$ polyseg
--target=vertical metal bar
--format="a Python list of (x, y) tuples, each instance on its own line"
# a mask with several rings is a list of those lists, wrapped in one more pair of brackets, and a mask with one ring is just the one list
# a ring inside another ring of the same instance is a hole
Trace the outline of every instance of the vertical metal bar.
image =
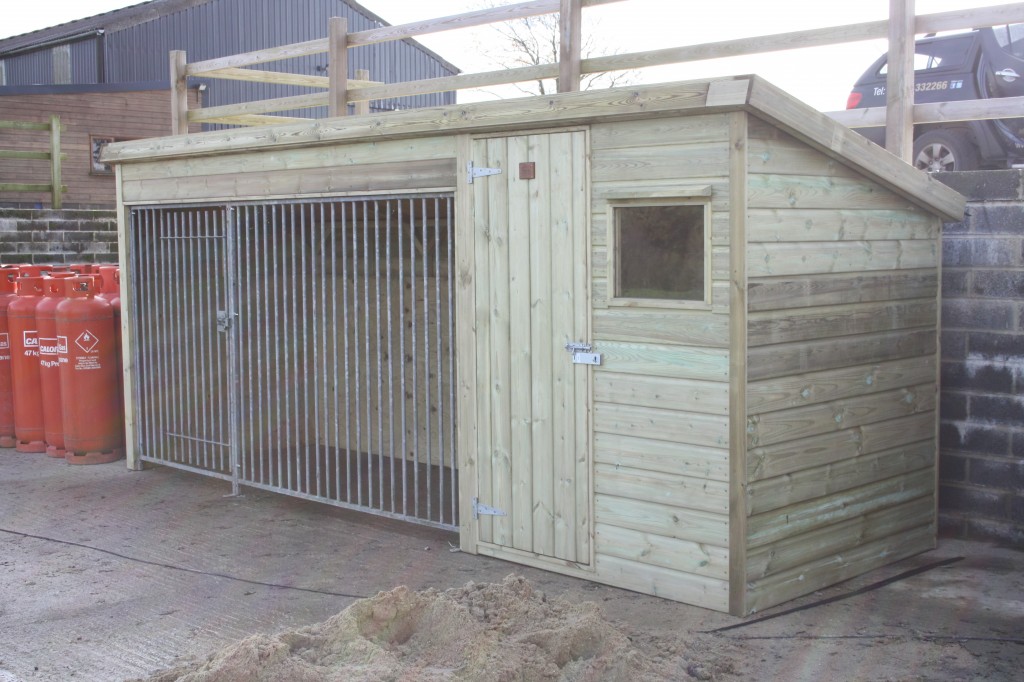
[(249, 404), (246, 412), (247, 416), (248, 437), (243, 446), (246, 454), (246, 460), (242, 474), (246, 481), (257, 481), (255, 453), (255, 437), (256, 419), (262, 400), (261, 394), (255, 391), (253, 383), (254, 368), (258, 366), (253, 360), (253, 349), (255, 333), (254, 324), (254, 299), (259, 293), (259, 287), (254, 283), (255, 269), (252, 258), (252, 243), (254, 238), (253, 207), (242, 207), (238, 210), (244, 212), (244, 220), (240, 221), (241, 227), (241, 238), (244, 243), (244, 254), (240, 258), (240, 263), (244, 263), (246, 275), (239, 280), (240, 296), (244, 293), (245, 357), (244, 376)]
[(291, 324), (287, 339), (293, 344), (290, 369), (291, 371), (288, 389), (292, 395), (291, 407), (288, 417), (293, 429), (294, 443), (289, 443), (289, 462), (290, 472), (294, 464), (294, 477), (289, 477), (289, 490), (298, 490), (300, 486), (299, 456), (300, 440), (298, 381), (299, 367), (298, 324), (299, 291), (295, 280), (299, 276), (298, 265), (297, 227), (295, 216), (295, 204), (289, 207), (287, 228), (290, 235), (289, 245), (290, 253), (290, 280)]
[[(316, 205), (318, 216), (316, 223), (318, 227), (320, 263), (319, 279), (316, 275), (316, 259), (313, 258), (314, 277), (313, 282), (314, 305), (313, 309), (314, 327), (314, 411), (316, 422), (316, 454), (317, 496), (329, 495), (329, 487), (323, 479), (324, 473), (320, 462), (326, 462), (327, 453), (325, 448), (327, 443), (325, 415), (321, 415), (321, 409), (327, 409), (328, 402), (327, 387), (327, 357), (325, 324), (326, 320), (325, 293), (326, 278), (325, 247), (325, 205), (321, 202)], [(316, 341), (320, 341), (320, 355), (324, 366), (317, 360)], [(321, 433), (321, 421), (325, 432)], [(318, 294), (317, 285), (318, 281), (320, 285)]]
[[(175, 241), (175, 278), (173, 318), (174, 328), (195, 329), (193, 321), (185, 322), (183, 311), (188, 310), (188, 293), (191, 283), (188, 279), (187, 267), (189, 239), (195, 215), (194, 209), (183, 211), (178, 237)], [(192, 391), (188, 352), (173, 352), (178, 361), (178, 375), (179, 397), (177, 404), (179, 412), (177, 432), (192, 435), (190, 402)], [(205, 449), (203, 444), (194, 440), (186, 440), (184, 445), (187, 449), (190, 463), (205, 468), (209, 466), (208, 461), (204, 461)]]
[[(168, 327), (173, 311), (173, 298), (177, 285), (174, 280), (173, 273), (175, 240), (169, 239), (164, 241), (167, 248), (165, 275), (164, 300), (164, 309), (161, 318), (161, 328), (159, 338), (162, 344), (168, 339)], [(172, 430), (178, 429), (178, 424), (176, 404), (180, 385), (176, 371), (177, 356), (172, 353), (162, 353), (168, 375), (167, 379), (170, 390), (168, 392), (168, 418), (167, 429)], [(180, 213), (176, 212), (171, 215), (172, 219), (168, 231), (169, 236), (176, 236), (180, 217)], [(167, 440), (168, 446), (168, 453), (177, 461), (182, 459), (178, 454), (179, 444)]]
[(446, 200), (447, 250), (447, 290), (448, 312), (448, 353), (449, 401), (448, 405), (449, 433), (449, 447), (450, 451), (449, 464), (450, 486), (449, 490), (451, 514), (451, 523), (455, 524), (457, 520), (458, 499), (456, 473), (457, 469), (456, 434), (456, 391), (455, 352), (455, 322), (453, 274), (455, 268), (453, 224), (453, 198), (449, 196)]
[[(338, 269), (337, 233), (338, 229), (337, 218), (337, 203), (330, 203), (330, 227), (331, 261), (333, 265), (331, 275), (331, 313), (330, 328), (332, 332), (333, 361), (332, 363), (333, 389), (334, 438), (335, 500), (341, 500), (341, 465), (339, 459), (341, 449), (339, 379), (338, 375), (339, 365), (338, 353), (339, 343), (338, 334), (347, 335), (347, 330), (338, 322), (337, 311), (338, 286), (339, 282)], [(345, 267), (343, 255), (342, 260), (342, 273)], [(342, 242), (344, 251), (344, 235)]]
[(360, 259), (358, 236), (360, 226), (358, 220), (358, 203), (352, 202), (353, 261), (353, 319), (354, 323), (353, 350), (354, 378), (356, 446), (356, 494), (357, 504), (363, 505), (362, 496), (363, 487), (362, 472), (362, 432), (361, 428), (362, 420), (362, 403), (360, 349), (360, 333), (361, 329), (359, 313), (359, 285), (362, 278), (360, 265), (361, 261), (365, 270), (365, 262)]
[(420, 396), (418, 388), (418, 377), (419, 367), (417, 317), (418, 313), (417, 304), (416, 243), (416, 217), (418, 213), (417, 203), (410, 201), (410, 227), (409, 231), (410, 245), (410, 301), (411, 319), (412, 399), (413, 444), (412, 453), (414, 515), (418, 516), (420, 512), (419, 463), (419, 406)]
[[(217, 341), (214, 324), (216, 317), (216, 302), (211, 299), (211, 283), (217, 271), (217, 264), (212, 262), (211, 245), (216, 243), (223, 231), (219, 223), (220, 213), (210, 209), (204, 209), (203, 217), (205, 227), (203, 240), (197, 247), (196, 252), (202, 255), (202, 267), (195, 281), (187, 285), (199, 291), (200, 300), (199, 309), (193, 311), (193, 317), (200, 328), (197, 343), (203, 356), (203, 372), (201, 380), (208, 386), (217, 386), (214, 345)], [(203, 400), (204, 439), (218, 440), (223, 425), (219, 422), (214, 400)], [(222, 451), (222, 445), (212, 445), (214, 456), (219, 456)]]
[[(297, 235), (300, 263), (300, 267), (297, 275), (301, 282), (301, 307), (298, 311), (295, 332), (301, 329), (301, 355), (297, 352), (294, 380), (296, 388), (297, 407), (299, 397), (302, 397), (302, 410), (296, 417), (302, 416), (303, 427), (302, 431), (303, 441), (299, 445), (303, 451), (305, 487), (304, 492), (309, 494), (311, 490), (310, 440), (309, 433), (310, 416), (309, 411), (309, 390), (308, 383), (301, 373), (301, 361), (305, 359), (310, 347), (308, 333), (310, 318), (307, 297), (307, 282), (309, 278), (307, 263), (307, 210), (311, 210), (309, 205), (301, 205), (299, 209), (299, 226), (292, 226)], [(314, 359), (314, 372), (317, 365)]]
[(424, 381), (424, 416), (426, 452), (426, 513), (428, 519), (432, 519), (432, 481), (431, 468), (433, 460), (432, 451), (432, 434), (430, 413), (431, 397), (429, 374), (430, 361), (429, 306), (429, 286), (428, 282), (429, 262), (427, 224), (428, 224), (427, 201), (424, 197), (422, 201), (422, 214), (421, 221), (423, 256), (423, 325), (424, 347), (423, 361)]
[(374, 341), (376, 348), (377, 380), (376, 396), (377, 418), (378, 496), (377, 502), (379, 510), (384, 508), (384, 471), (383, 404), (383, 382), (381, 318), (382, 314), (381, 303), (381, 248), (380, 201), (373, 201), (374, 215), (374, 271), (376, 314), (375, 323), (376, 324)]
[(363, 200), (362, 204), (363, 226), (363, 261), (364, 269), (363, 304), (365, 327), (364, 343), (365, 349), (365, 386), (367, 442), (367, 475), (368, 505), (374, 507), (373, 467), (370, 459), (373, 455), (372, 448), (372, 411), (371, 370), (372, 356), (370, 342), (371, 312), (370, 301), (370, 254), (369, 249), (370, 209), (369, 202)]
[(442, 363), (442, 354), (443, 350), (442, 335), (441, 270), (441, 250), (440, 235), (441, 231), (440, 198), (434, 197), (434, 215), (433, 224), (434, 228), (435, 292), (435, 339), (437, 398), (437, 435), (438, 451), (437, 455), (438, 487), (438, 521), (443, 523), (445, 519), (445, 486), (444, 465), (445, 461), (444, 442), (444, 403)]
[(352, 411), (350, 371), (350, 344), (349, 339), (353, 336), (349, 331), (350, 314), (349, 309), (349, 289), (348, 285), (349, 275), (349, 259), (347, 246), (348, 242), (348, 213), (346, 204), (341, 204), (342, 233), (341, 237), (342, 251), (342, 295), (344, 334), (344, 365), (345, 439), (346, 461), (346, 501), (351, 503), (352, 499), (351, 483), (352, 479), (352, 428), (351, 419)]
[(408, 514), (408, 487), (407, 464), (408, 460), (406, 407), (408, 393), (406, 383), (406, 364), (405, 340), (407, 327), (405, 301), (405, 258), (404, 253), (405, 207), (405, 200), (399, 199), (398, 204), (398, 236), (397, 240), (399, 269), (398, 283), (399, 301), (399, 333), (400, 393), (401, 459), (402, 491), (402, 514)]
[(257, 207), (256, 219), (259, 249), (262, 253), (262, 259), (257, 258), (256, 268), (259, 274), (256, 280), (257, 291), (256, 350), (257, 363), (260, 368), (257, 379), (259, 401), (257, 415), (257, 442), (250, 444), (258, 457), (260, 483), (269, 484), (273, 478), (272, 462), (269, 461), (269, 425), (271, 417), (270, 391), (270, 377), (272, 365), (270, 361), (271, 346), (267, 337), (269, 330), (269, 309), (271, 292), (275, 284), (269, 273), (269, 245), (272, 238), (268, 225), (267, 210), (266, 205)]
[(165, 229), (167, 217), (164, 211), (155, 212), (155, 218), (151, 226), (151, 261), (153, 268), (149, 282), (151, 293), (149, 309), (142, 313), (150, 320), (149, 343), (150, 350), (149, 375), (149, 394), (158, 417), (155, 421), (151, 442), (154, 455), (162, 459), (166, 459), (165, 438), (167, 419), (166, 413), (167, 403), (167, 393), (158, 394), (155, 387), (163, 385), (166, 378), (163, 374), (164, 368), (163, 353), (158, 352), (157, 342), (164, 311), (163, 306), (166, 302), (166, 296), (160, 295), (165, 289), (161, 286), (163, 282), (162, 271), (165, 262), (164, 253), (165, 242), (160, 239), (162, 233)]
[(284, 424), (283, 415), (287, 398), (282, 386), (281, 369), (287, 358), (287, 349), (284, 338), (281, 333), (281, 323), (284, 313), (283, 309), (284, 287), (280, 269), (283, 248), (279, 248), (278, 239), (283, 243), (283, 236), (279, 227), (279, 206), (273, 206), (271, 210), (272, 254), (274, 303), (273, 310), (274, 326), (275, 372), (273, 393), (282, 397), (274, 401), (276, 408), (275, 420), (269, 435), (273, 434), (273, 439), (268, 439), (268, 456), (276, 458), (277, 468), (276, 486), (283, 487), (285, 478), (285, 455), (283, 445), (280, 441), (284, 432)]
[[(198, 262), (199, 268), (193, 270), (189, 285), (194, 300), (190, 317), (197, 332), (191, 335), (193, 348), (198, 348), (197, 365), (201, 365), (201, 371), (194, 373), (200, 382), (208, 386), (212, 372), (210, 356), (206, 350), (210, 335), (208, 326), (199, 321), (208, 319), (212, 312), (208, 303), (205, 283), (210, 270), (208, 254), (211, 234), (210, 210), (203, 210), (201, 214), (202, 227), (199, 232), (202, 239), (196, 242), (194, 248), (195, 252), (189, 260), (193, 263)], [(203, 439), (216, 440), (210, 437), (210, 407), (208, 401), (200, 399), (197, 412), (201, 412), (201, 416), (197, 415), (199, 434)], [(202, 386), (193, 386), (193, 390), (200, 390)], [(207, 450), (212, 446), (206, 445)]]
[(227, 385), (229, 462), (233, 495), (239, 495), (240, 444), (238, 436), (239, 432), (238, 353), (237, 343), (238, 331), (235, 321), (237, 307), (234, 299), (237, 293), (237, 281), (235, 208), (227, 209), (225, 229), (225, 271), (227, 275), (225, 286), (225, 306), (228, 321), (227, 338), (228, 387)]
[(395, 359), (393, 335), (393, 312), (392, 291), (393, 287), (392, 272), (392, 241), (391, 236), (393, 227), (392, 216), (397, 200), (392, 199), (387, 202), (387, 209), (385, 225), (386, 234), (385, 241), (385, 261), (386, 309), (387, 319), (386, 332), (387, 344), (387, 385), (388, 399), (387, 403), (388, 435), (388, 446), (387, 451), (390, 468), (390, 511), (395, 512), (396, 504), (394, 430), (395, 419), (394, 400), (394, 369)]
[[(229, 351), (223, 334), (211, 332), (210, 337), (216, 350), (214, 356), (217, 360), (217, 406), (218, 440), (228, 443), (227, 463), (223, 446), (218, 448), (218, 470), (236, 476), (233, 472), (226, 471), (233, 467), (231, 447), (231, 429), (230, 380)], [(216, 309), (227, 310), (225, 295), (227, 287), (223, 275), (230, 265), (226, 256), (226, 243), (230, 209), (225, 207), (218, 212), (220, 239), (212, 239), (213, 259), (218, 267), (213, 276), (215, 305), (208, 312), (209, 316), (215, 316)], [(232, 494), (237, 494), (235, 483), (232, 483)], [(213, 321), (208, 318), (207, 324), (214, 326)]]
[(252, 212), (252, 237), (254, 245), (252, 261), (253, 275), (251, 281), (255, 290), (251, 295), (256, 297), (256, 303), (253, 315), (249, 345), (255, 351), (255, 363), (250, 365), (249, 372), (255, 384), (248, 397), (255, 408), (255, 414), (251, 417), (254, 433), (248, 444), (255, 460), (253, 477), (261, 483), (267, 483), (266, 459), (263, 455), (262, 443), (265, 424), (263, 417), (267, 397), (270, 393), (264, 382), (270, 364), (269, 349), (263, 349), (263, 337), (266, 332), (263, 312), (270, 289), (270, 281), (266, 274), (267, 243), (266, 236), (266, 205), (253, 207)]
[[(192, 285), (194, 273), (190, 269), (190, 260), (188, 251), (192, 242), (190, 238), (195, 230), (196, 215), (194, 210), (188, 210), (183, 217), (181, 238), (174, 242), (178, 245), (177, 270), (178, 274), (175, 298), (177, 304), (175, 312), (182, 325), (187, 320), (188, 327), (184, 327), (190, 337), (194, 337), (196, 321), (188, 316), (182, 315), (182, 311), (194, 309), (191, 297), (194, 289)], [(195, 344), (188, 344), (188, 346), (174, 350), (181, 364), (181, 416), (179, 432), (193, 437), (197, 431), (191, 403), (194, 373), (191, 368), (195, 360)], [(206, 444), (196, 441), (188, 441), (191, 454), (195, 461), (205, 468), (209, 467), (209, 451)]]

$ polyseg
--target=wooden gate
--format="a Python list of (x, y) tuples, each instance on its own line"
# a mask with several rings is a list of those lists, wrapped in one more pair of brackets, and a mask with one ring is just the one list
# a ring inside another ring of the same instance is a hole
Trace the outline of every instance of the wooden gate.
[(583, 131), (480, 139), (473, 141), (471, 170), (474, 217), (476, 328), (475, 370), (478, 401), (462, 413), (476, 424), (477, 490), (474, 502), (478, 549), (505, 551), (584, 565), (591, 564), (590, 425), (590, 366), (575, 363), (569, 346), (589, 342), (589, 309), (586, 168), (586, 135)]

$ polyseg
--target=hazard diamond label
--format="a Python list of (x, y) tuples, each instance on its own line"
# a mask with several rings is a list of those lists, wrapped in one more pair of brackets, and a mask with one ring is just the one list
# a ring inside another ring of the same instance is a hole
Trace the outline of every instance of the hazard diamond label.
[(76, 345), (84, 351), (90, 353), (94, 351), (99, 343), (98, 338), (88, 330), (86, 330), (77, 337), (75, 341)]

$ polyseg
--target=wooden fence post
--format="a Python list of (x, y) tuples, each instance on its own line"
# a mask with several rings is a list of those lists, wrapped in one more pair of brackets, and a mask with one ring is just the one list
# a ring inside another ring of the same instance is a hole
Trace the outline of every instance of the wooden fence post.
[(348, 66), (347, 41), (348, 32), (347, 19), (339, 17), (331, 17), (329, 21), (329, 116), (334, 117), (347, 115)]
[(561, 0), (559, 20), (560, 31), (558, 92), (572, 92), (579, 91), (581, 74), (582, 6), (581, 0)]
[(171, 111), (172, 135), (184, 135), (188, 133), (188, 114), (187, 81), (185, 72), (187, 63), (185, 51), (174, 50), (170, 52)]
[(60, 117), (56, 115), (51, 115), (50, 126), (50, 149), (52, 196), (52, 208), (58, 210), (62, 208), (62, 196), (63, 192), (62, 177), (61, 134), (61, 126)]
[(890, 0), (888, 70), (886, 82), (886, 149), (907, 162), (913, 163), (913, 112), (915, 87), (914, 68), (915, 40), (915, 0)]
[[(368, 115), (370, 112), (370, 100), (363, 100), (355, 102), (355, 115)], [(356, 70), (356, 80), (369, 81), (370, 79), (370, 74), (369, 70), (363, 69)]]

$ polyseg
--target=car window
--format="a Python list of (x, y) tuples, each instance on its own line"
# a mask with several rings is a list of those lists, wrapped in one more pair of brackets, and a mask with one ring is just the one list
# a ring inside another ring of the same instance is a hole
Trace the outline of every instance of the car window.
[(997, 42), (1001, 48), (1018, 57), (1024, 58), (1024, 24), (1011, 24), (993, 27), (993, 31)]
[[(962, 37), (951, 38), (947, 37), (917, 45), (914, 57), (914, 71), (919, 73), (941, 68), (955, 68), (961, 66), (966, 62), (974, 37), (969, 34)], [(887, 74), (887, 63), (883, 63), (876, 73), (879, 77)]]
[[(915, 72), (923, 71), (938, 68), (943, 60), (940, 56), (918, 53), (914, 55), (914, 68)], [(881, 67), (878, 73), (881, 75), (887, 75), (887, 63)]]

